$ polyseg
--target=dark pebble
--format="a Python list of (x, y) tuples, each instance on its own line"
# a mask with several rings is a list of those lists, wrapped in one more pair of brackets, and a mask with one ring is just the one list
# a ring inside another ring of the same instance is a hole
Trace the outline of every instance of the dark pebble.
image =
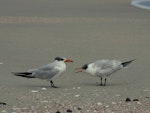
[(130, 102), (132, 100), (130, 98), (126, 98), (126, 102)]
[(81, 108), (79, 107), (76, 109), (81, 110)]
[(72, 113), (72, 110), (68, 109), (67, 108), (67, 112)]
[(133, 99), (133, 101), (139, 101), (139, 99)]
[(59, 111), (55, 112), (58, 113), (62, 113)]
[(8, 105), (4, 102), (0, 102), (0, 105)]

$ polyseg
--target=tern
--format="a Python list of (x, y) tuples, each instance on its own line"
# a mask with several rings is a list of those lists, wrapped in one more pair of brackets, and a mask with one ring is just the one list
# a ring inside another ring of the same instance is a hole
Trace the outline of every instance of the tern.
[[(124, 62), (122, 62), (118, 60), (112, 60), (104, 59), (102, 60), (98, 60), (92, 63), (87, 64), (83, 65), (81, 68), (76, 68), (76, 73), (83, 72), (84, 72), (93, 76), (100, 77), (100, 81), (101, 81), (100, 85), (103, 86), (107, 85), (106, 84), (106, 80), (107, 80), (106, 78), (117, 71), (122, 69), (126, 67), (132, 62), (136, 59)], [(102, 82), (103, 78), (105, 78), (105, 80), (104, 85)]]
[(68, 59), (64, 57), (56, 57), (53, 62), (49, 63), (48, 64), (34, 69), (30, 69), (25, 72), (12, 72), (12, 74), (15, 74), (13, 75), (22, 77), (31, 78), (37, 78), (41, 79), (48, 80), (50, 81), (51, 87), (56, 88), (56, 87), (53, 82), (53, 79), (61, 75), (62, 73), (66, 71), (66, 63), (69, 62), (74, 62), (70, 59)]

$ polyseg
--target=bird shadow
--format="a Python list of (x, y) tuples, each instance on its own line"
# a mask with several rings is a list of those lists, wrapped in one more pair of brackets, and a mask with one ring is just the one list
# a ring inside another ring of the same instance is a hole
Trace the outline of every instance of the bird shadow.
[(57, 86), (54, 88), (55, 87), (51, 87), (51, 85), (42, 85), (30, 84), (31, 85), (27, 84), (21, 84), (18, 86), (16, 87), (25, 88), (38, 88), (43, 89), (41, 88), (52, 89), (58, 89), (61, 88)]
[(99, 85), (101, 84), (97, 82), (95, 83), (84, 83), (84, 86), (90, 86), (94, 87), (97, 86), (101, 87), (114, 86), (120, 86), (124, 84), (119, 83), (108, 83), (104, 86), (105, 85)]

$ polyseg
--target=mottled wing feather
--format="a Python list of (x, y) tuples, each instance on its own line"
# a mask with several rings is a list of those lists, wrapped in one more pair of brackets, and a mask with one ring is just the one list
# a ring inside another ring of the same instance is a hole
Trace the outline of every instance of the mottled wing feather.
[(116, 71), (120, 69), (120, 62), (113, 60), (115, 61), (109, 60), (101, 60), (96, 62), (95, 63), (95, 67), (96, 65), (98, 72), (97, 70), (97, 75), (100, 76), (108, 76)]
[(96, 61), (94, 64), (94, 66), (99, 68), (104, 69), (113, 68), (113, 64), (112, 61), (106, 60), (98, 60), (100, 61)]

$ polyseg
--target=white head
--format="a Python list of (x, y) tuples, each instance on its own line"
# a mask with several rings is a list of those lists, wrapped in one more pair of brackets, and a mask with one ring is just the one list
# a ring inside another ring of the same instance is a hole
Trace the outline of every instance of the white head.
[(93, 68), (93, 64), (86, 64), (84, 65), (80, 68), (76, 68), (76, 73), (83, 72), (87, 73), (91, 75), (95, 75), (96, 70)]

